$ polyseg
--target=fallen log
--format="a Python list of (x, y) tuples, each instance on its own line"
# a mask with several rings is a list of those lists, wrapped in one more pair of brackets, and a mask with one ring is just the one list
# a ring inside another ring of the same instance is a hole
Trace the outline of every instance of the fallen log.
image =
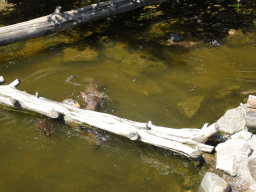
[(205, 124), (202, 129), (185, 128), (183, 129), (175, 129), (157, 126), (153, 125), (150, 121), (146, 123), (137, 122), (114, 116), (109, 114), (86, 110), (73, 107), (64, 103), (49, 100), (38, 95), (38, 92), (34, 95), (29, 94), (24, 91), (21, 91), (16, 88), (21, 82), (17, 79), (8, 85), (1, 85), (4, 83), (4, 79), (1, 75), (0, 79), (0, 105), (7, 106), (15, 109), (21, 111), (27, 110), (42, 114), (51, 118), (58, 118), (63, 120), (69, 124), (88, 125), (126, 137), (132, 140), (137, 140), (186, 155), (187, 157), (198, 158), (202, 154), (199, 152), (212, 152), (215, 147), (204, 144), (211, 135), (217, 133), (218, 129), (218, 125), (215, 123), (209, 126)]
[(118, 14), (130, 11), (145, 6), (165, 2), (168, 0), (119, 0), (115, 1), (102, 2), (97, 4), (93, 4), (85, 7), (74, 10), (61, 13), (61, 8), (59, 5), (56, 9), (54, 13), (49, 15), (28, 21), (4, 27), (0, 27), (0, 46), (4, 46), (10, 44), (20, 41), (26, 40), (43, 36), (67, 29), (72, 28), (80, 24), (89, 23), (95, 21)]

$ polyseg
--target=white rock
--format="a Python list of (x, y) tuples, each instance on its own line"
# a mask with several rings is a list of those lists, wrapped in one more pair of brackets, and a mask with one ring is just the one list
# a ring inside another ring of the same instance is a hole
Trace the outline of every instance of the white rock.
[(199, 187), (198, 192), (229, 192), (231, 190), (230, 186), (225, 180), (214, 173), (210, 172), (207, 172), (204, 176)]
[(244, 105), (240, 105), (240, 106), (234, 109), (231, 109), (227, 111), (226, 112), (217, 122), (219, 126), (220, 131), (228, 134), (232, 134), (240, 131), (244, 129), (245, 127), (245, 113), (246, 115), (245, 107)]

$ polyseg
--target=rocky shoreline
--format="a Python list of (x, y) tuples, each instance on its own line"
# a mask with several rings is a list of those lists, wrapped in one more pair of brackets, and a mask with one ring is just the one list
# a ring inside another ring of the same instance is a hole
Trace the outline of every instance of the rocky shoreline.
[[(228, 110), (217, 122), (219, 126), (219, 130), (223, 137), (221, 142), (215, 148), (216, 152), (214, 155), (213, 163), (211, 162), (213, 166), (204, 176), (198, 189), (198, 192), (230, 192), (228, 191), (236, 192), (240, 191), (247, 192), (256, 192), (256, 129), (253, 127), (248, 127), (247, 122), (248, 116), (252, 119), (251, 111), (254, 111), (249, 107), (253, 105), (250, 102), (250, 95), (247, 104), (241, 104), (237, 108)], [(208, 160), (205, 156), (206, 163)], [(256, 116), (253, 117), (256, 119)]]

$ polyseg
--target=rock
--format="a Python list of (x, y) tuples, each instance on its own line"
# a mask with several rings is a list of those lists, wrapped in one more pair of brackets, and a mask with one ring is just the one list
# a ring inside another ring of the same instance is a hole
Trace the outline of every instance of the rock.
[(254, 43), (256, 38), (255, 33), (253, 32), (249, 32), (243, 33), (243, 31), (241, 30), (236, 30), (234, 34), (232, 35), (227, 36), (226, 40), (226, 44), (229, 45), (240, 45), (248, 43)]
[(119, 62), (121, 62), (128, 54), (129, 56), (129, 52), (126, 48), (126, 45), (124, 44), (118, 43), (113, 47), (108, 47), (104, 49), (104, 53), (108, 59), (109, 58), (112, 62), (112, 60)]
[(219, 46), (222, 45), (215, 40), (212, 40), (210, 43), (211, 45), (215, 46)]
[(181, 36), (180, 35), (176, 33), (172, 33), (170, 36), (170, 40), (174, 41), (172, 42), (177, 42), (181, 41)]
[(77, 108), (80, 108), (80, 106), (78, 102), (70, 98), (66, 98), (68, 99), (65, 99), (61, 102)]
[(256, 158), (249, 160), (248, 163), (249, 170), (251, 174), (251, 175), (256, 181)]
[(229, 96), (236, 91), (240, 89), (240, 87), (236, 85), (230, 85), (232, 86), (228, 86), (223, 88), (219, 90), (217, 96), (216, 94), (216, 98), (223, 99), (228, 96)]
[(138, 76), (142, 71), (150, 71), (149, 69), (152, 67), (157, 67), (161, 66), (165, 67), (165, 64), (162, 62), (156, 59), (146, 55), (142, 53), (131, 53), (133, 54), (129, 54), (129, 56), (125, 57), (120, 64), (120, 71), (123, 73), (134, 76)]
[(255, 89), (251, 89), (249, 90), (248, 90), (240, 92), (241, 95), (243, 95), (247, 96), (251, 94), (255, 94), (256, 92), (256, 90)]
[(232, 35), (236, 34), (236, 30), (234, 29), (230, 29), (228, 32), (229, 35)]
[(256, 182), (256, 134), (255, 136), (254, 134), (250, 140), (250, 145), (252, 149), (253, 152), (249, 157), (248, 165), (250, 173), (251, 173), (251, 175), (254, 179)]
[(88, 46), (81, 49), (81, 48), (77, 46), (78, 47), (70, 47), (64, 50), (63, 53), (64, 54), (63, 59), (64, 62), (83, 61), (94, 61), (98, 59), (98, 52), (95, 51), (92, 47)]
[(253, 133), (256, 133), (256, 117), (255, 119), (256, 115), (256, 96), (252, 95), (249, 95), (249, 97), (246, 105), (247, 107), (245, 120), (245, 124), (247, 128), (247, 130)]
[(233, 135), (232, 135), (231, 139), (225, 142), (220, 144), (216, 147), (217, 155), (217, 159), (216, 168), (225, 172), (232, 176), (237, 176), (237, 183), (242, 183), (244, 189), (249, 189), (245, 191), (256, 191), (255, 169), (256, 152), (256, 136), (251, 134), (251, 133), (246, 131), (242, 131)]
[[(250, 134), (251, 133), (242, 131), (238, 133), (232, 136), (232, 139), (220, 144), (216, 147), (217, 155), (217, 159), (216, 168), (218, 169), (226, 172), (232, 176), (236, 176), (241, 170), (246, 168), (244, 163), (248, 161), (248, 157), (251, 151), (251, 148), (249, 142), (247, 142)], [(236, 169), (239, 167), (240, 170)]]
[(229, 192), (231, 189), (230, 185), (222, 178), (217, 175), (216, 174), (211, 172), (207, 172), (204, 176), (198, 189), (198, 192)]
[(208, 153), (205, 153), (202, 155), (206, 163), (211, 164), (213, 163), (214, 157), (213, 155)]
[(217, 122), (219, 126), (219, 130), (224, 133), (228, 134), (232, 134), (240, 131), (244, 129), (245, 127), (245, 118), (246, 110), (245, 112), (246, 107), (244, 105), (240, 105), (240, 106), (234, 109), (231, 109), (227, 111), (226, 112)]
[(231, 136), (231, 139), (234, 140), (240, 140), (238, 139), (248, 141), (252, 138), (252, 134), (249, 132), (245, 131), (241, 131), (241, 132), (235, 134)]
[(253, 159), (256, 158), (256, 135), (252, 135), (251, 139), (249, 140), (251, 147), (253, 151), (254, 152), (250, 154), (249, 159)]
[(193, 97), (185, 101), (180, 102), (177, 104), (180, 110), (184, 112), (187, 116), (187, 117), (191, 117), (196, 113), (199, 108), (205, 97), (203, 96), (197, 96)]

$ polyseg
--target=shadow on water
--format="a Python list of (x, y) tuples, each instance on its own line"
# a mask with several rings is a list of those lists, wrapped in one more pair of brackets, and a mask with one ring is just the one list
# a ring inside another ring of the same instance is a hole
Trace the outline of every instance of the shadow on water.
[(0, 26), (3, 25), (8, 25), (26, 21), (51, 14), (54, 12), (57, 6), (61, 6), (62, 7), (61, 11), (67, 11), (89, 5), (94, 3), (98, 3), (100, 1), (96, 0), (75, 0), (77, 1), (71, 0), (9, 0), (10, 4), (7, 5), (0, 1), (0, 8), (4, 7), (2, 8), (4, 9), (0, 9)]
[[(104, 41), (109, 40), (127, 43), (131, 48), (136, 49), (143, 47), (156, 57), (165, 60), (166, 56), (165, 49), (166, 45), (166, 41), (173, 32), (179, 33), (187, 43), (182, 46), (172, 46), (172, 51), (180, 51), (183, 53), (189, 51), (190, 44), (206, 42), (208, 43), (216, 39), (221, 45), (232, 29), (241, 29), (244, 34), (253, 29), (255, 16), (255, 5), (252, 1), (238, 4), (232, 1), (219, 1), (222, 3), (217, 5), (218, 1), (208, 1), (203, 3), (203, 1), (170, 1), (170, 2), (159, 5), (140, 8), (133, 11), (115, 16), (89, 24), (81, 25), (74, 29), (66, 30), (60, 33), (64, 36), (56, 40), (55, 35), (35, 39), (38, 46), (28, 50), (24, 48), (24, 42), (20, 42), (1, 48), (0, 53), (2, 62), (8, 61), (13, 57), (19, 58), (37, 53), (55, 46), (74, 46), (76, 45), (81, 48), (87, 43), (95, 47), (100, 46), (99, 40)], [(74, 1), (70, 0), (60, 1), (56, 0), (51, 2), (46, 0), (34, 1), (28, 0), (18, 1), (14, 4), (6, 7), (0, 11), (0, 25), (4, 26), (32, 19), (49, 14), (53, 13), (57, 5), (63, 6), (63, 11), (70, 10), (94, 3), (98, 3), (98, 1)], [(14, 54), (8, 53), (2, 53), (7, 51), (14, 51)], [(20, 52), (21, 48), (25, 50)]]

